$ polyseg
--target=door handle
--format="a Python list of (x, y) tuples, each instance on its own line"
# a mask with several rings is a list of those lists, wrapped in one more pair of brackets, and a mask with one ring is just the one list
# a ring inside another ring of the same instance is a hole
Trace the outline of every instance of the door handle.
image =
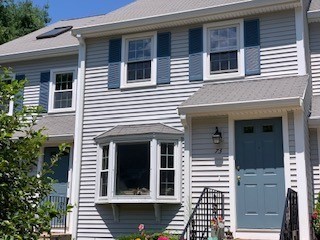
[(240, 183), (241, 177), (242, 176), (237, 176), (238, 183), (239, 181)]
[(240, 171), (240, 166), (238, 166), (236, 167), (237, 171)]

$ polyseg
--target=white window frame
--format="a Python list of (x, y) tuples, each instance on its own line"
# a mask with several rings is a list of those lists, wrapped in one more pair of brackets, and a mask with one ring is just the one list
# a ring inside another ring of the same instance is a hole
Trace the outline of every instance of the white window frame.
[[(203, 57), (203, 72), (204, 80), (216, 80), (236, 78), (241, 78), (245, 76), (245, 70), (244, 47), (244, 23), (243, 19), (236, 19), (238, 20), (233, 20), (215, 23), (204, 24), (203, 27), (204, 31), (203, 32), (203, 44), (204, 48)], [(238, 49), (237, 53), (238, 61), (238, 70), (233, 72), (211, 74), (210, 67), (210, 30), (217, 29), (226, 28), (231, 27), (237, 27), (237, 41)]]
[[(75, 111), (76, 101), (76, 90), (77, 74), (77, 70), (76, 66), (71, 68), (66, 68), (52, 69), (50, 72), (49, 101), (49, 107), (48, 111), (49, 113), (62, 112), (66, 112)], [(58, 74), (62, 74), (65, 73), (71, 73), (73, 74), (72, 93), (72, 106), (67, 108), (54, 108), (54, 100), (56, 76)]]
[[(114, 203), (181, 203), (181, 163), (181, 158), (182, 144), (178, 137), (174, 138), (162, 139), (144, 137), (138, 139), (129, 137), (131, 138), (105, 142), (105, 143), (97, 145), (97, 171), (96, 182), (95, 201), (97, 204)], [(130, 195), (126, 196), (122, 195), (116, 195), (116, 173), (117, 159), (116, 154), (117, 144), (122, 143), (139, 143), (143, 142), (150, 142), (150, 195)], [(161, 151), (160, 146), (161, 143), (174, 143), (174, 150), (175, 190), (174, 196), (160, 196), (160, 162), (159, 164)], [(108, 187), (108, 196), (100, 196), (101, 183), (100, 179), (102, 162), (103, 146), (105, 146), (109, 144), (109, 164)]]
[[(156, 59), (157, 43), (157, 32), (146, 32), (148, 33), (139, 34), (135, 34), (127, 35), (122, 37), (121, 60), (121, 86), (119, 86), (123, 89), (128, 88), (138, 87), (149, 86), (154, 86), (156, 85), (157, 57)], [(147, 38), (151, 38), (151, 76), (150, 81), (143, 81), (133, 82), (135, 81), (129, 82), (127, 80), (128, 76), (127, 75), (128, 55), (129, 45), (129, 41), (134, 40), (146, 39)]]
[[(11, 99), (8, 104), (8, 110), (7, 114), (8, 116), (12, 116), (14, 112), (14, 96), (11, 96)], [(16, 78), (16, 74), (15, 73), (14, 73), (7, 74), (11, 77), (10, 78), (11, 81)]]

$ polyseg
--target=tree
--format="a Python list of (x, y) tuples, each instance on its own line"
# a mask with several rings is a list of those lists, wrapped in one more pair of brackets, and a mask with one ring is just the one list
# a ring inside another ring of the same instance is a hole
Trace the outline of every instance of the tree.
[(26, 81), (19, 81), (11, 78), (10, 72), (6, 69), (0, 69), (4, 72), (0, 76), (0, 239), (12, 240), (21, 239), (38, 239), (39, 235), (44, 232), (50, 232), (50, 222), (52, 218), (62, 216), (63, 212), (57, 210), (53, 204), (44, 200), (53, 190), (52, 185), (55, 181), (48, 176), (52, 173), (51, 169), (57, 162), (60, 156), (67, 146), (62, 144), (60, 153), (53, 157), (50, 164), (44, 164), (42, 171), (32, 175), (32, 171), (37, 165), (38, 159), (40, 155), (40, 149), (46, 139), (42, 132), (43, 129), (36, 131), (33, 129), (37, 117), (41, 110), (37, 107), (18, 109), (17, 103), (14, 104), (15, 110), (12, 115), (7, 113), (7, 107), (10, 101), (17, 100), (21, 97), (19, 94)]
[(49, 6), (47, 4), (42, 8), (35, 6), (31, 0), (25, 0), (21, 1), (13, 0), (0, 0), (0, 44), (10, 41), (14, 39), (25, 35), (29, 33), (44, 27), (48, 23), (50, 22), (48, 11)]

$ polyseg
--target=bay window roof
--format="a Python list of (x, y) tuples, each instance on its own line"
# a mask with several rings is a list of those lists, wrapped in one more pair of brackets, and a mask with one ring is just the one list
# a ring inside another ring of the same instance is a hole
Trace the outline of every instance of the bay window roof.
[(148, 124), (126, 125), (119, 125), (103, 133), (95, 138), (96, 142), (102, 139), (117, 137), (126, 136), (139, 135), (156, 134), (177, 135), (183, 135), (183, 132), (177, 129), (161, 123), (155, 123), (153, 124)]

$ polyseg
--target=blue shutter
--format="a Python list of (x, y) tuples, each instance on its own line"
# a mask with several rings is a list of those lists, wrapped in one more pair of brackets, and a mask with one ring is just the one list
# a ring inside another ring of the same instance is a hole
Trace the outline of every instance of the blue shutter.
[(203, 29), (201, 28), (196, 28), (194, 29), (190, 29), (189, 32), (189, 80), (192, 81), (202, 81), (203, 79)]
[(171, 35), (170, 31), (165, 33), (159, 33), (157, 37), (157, 84), (169, 84), (170, 82), (170, 73), (171, 53)]
[(255, 19), (253, 20), (248, 20), (244, 22), (244, 44), (245, 50), (244, 48), (245, 60), (245, 71), (246, 75), (256, 75), (260, 74), (260, 26), (259, 19)]
[[(24, 89), (25, 88), (21, 89), (19, 93), (16, 95), (15, 106), (15, 111), (21, 111), (23, 107), (24, 91)], [(16, 80), (20, 81), (25, 79), (25, 75), (23, 74), (17, 74), (15, 78), (16, 78)]]
[(40, 91), (39, 102), (39, 106), (42, 106), (45, 111), (47, 112), (48, 110), (49, 90), (50, 77), (50, 73), (49, 71), (47, 72), (42, 72), (40, 75)]
[(108, 89), (115, 89), (120, 88), (121, 65), (121, 49), (122, 39), (111, 39), (109, 42), (109, 57), (108, 76)]

